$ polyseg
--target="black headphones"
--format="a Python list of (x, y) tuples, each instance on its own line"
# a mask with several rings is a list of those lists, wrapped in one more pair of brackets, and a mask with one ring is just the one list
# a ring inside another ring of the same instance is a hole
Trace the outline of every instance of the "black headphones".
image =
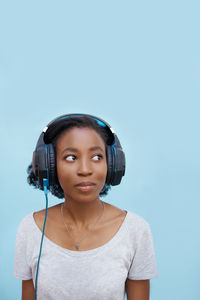
[(54, 147), (51, 142), (45, 141), (48, 132), (52, 127), (56, 127), (57, 123), (67, 118), (72, 117), (88, 117), (96, 121), (99, 126), (104, 127), (108, 131), (111, 141), (109, 145), (106, 145), (107, 166), (108, 168), (107, 175), (105, 184), (110, 185), (116, 185), (120, 184), (121, 180), (125, 173), (125, 155), (120, 144), (118, 137), (108, 123), (101, 119), (91, 115), (75, 113), (76, 114), (69, 114), (63, 115), (57, 118), (52, 121), (45, 127), (38, 140), (33, 156), (32, 165), (34, 174), (38, 180), (40, 185), (43, 187), (43, 180), (47, 178), (47, 186), (50, 186), (56, 183), (57, 178), (56, 173), (56, 157)]

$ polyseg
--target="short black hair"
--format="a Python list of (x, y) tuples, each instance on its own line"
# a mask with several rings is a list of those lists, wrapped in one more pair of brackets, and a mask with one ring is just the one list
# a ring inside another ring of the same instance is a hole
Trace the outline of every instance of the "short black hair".
[[(59, 136), (65, 131), (71, 128), (75, 127), (82, 128), (84, 127), (91, 128), (97, 132), (102, 138), (105, 144), (108, 145), (112, 144), (112, 138), (110, 133), (107, 127), (103, 127), (98, 125), (96, 121), (92, 118), (88, 116), (73, 116), (66, 118), (56, 122), (49, 126), (44, 138), (44, 142), (47, 144), (51, 143), (53, 146), (56, 154), (56, 143)], [(38, 189), (43, 190), (42, 186), (33, 172), (32, 163), (28, 166), (27, 171), (28, 175), (27, 179), (28, 183)], [(56, 179), (54, 184), (48, 187), (49, 191), (55, 196), (59, 198), (64, 198), (64, 193), (62, 187), (61, 187), (57, 177), (57, 172), (56, 175)], [(99, 195), (102, 196), (106, 196), (111, 187), (110, 185), (105, 184)]]

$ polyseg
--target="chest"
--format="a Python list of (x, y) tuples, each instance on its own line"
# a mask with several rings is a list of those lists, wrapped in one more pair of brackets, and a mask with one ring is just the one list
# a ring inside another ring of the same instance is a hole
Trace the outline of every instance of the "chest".
[[(97, 248), (102, 246), (109, 242), (117, 233), (122, 225), (126, 215), (126, 211), (122, 211), (122, 213), (112, 218), (103, 220), (100, 224), (94, 228), (84, 228), (78, 229), (73, 227), (69, 225), (66, 226), (63, 222), (55, 222), (54, 219), (48, 218), (47, 217), (47, 221), (45, 231), (45, 236), (51, 241), (61, 247), (69, 250), (80, 251), (85, 251)], [(39, 222), (38, 226), (42, 232), (42, 224), (43, 223)]]
[[(62, 300), (66, 299), (75, 300), (100, 300), (104, 299), (109, 300), (123, 300), (125, 291), (125, 283), (130, 265), (127, 245), (122, 243), (123, 239), (115, 239), (99, 251), (93, 250), (88, 253), (78, 252), (72, 253), (68, 250), (56, 248), (54, 245), (45, 240), (40, 265), (40, 272), (38, 284), (38, 295), (40, 295), (38, 299), (57, 299)], [(35, 272), (37, 260), (35, 259), (32, 267), (34, 275)]]

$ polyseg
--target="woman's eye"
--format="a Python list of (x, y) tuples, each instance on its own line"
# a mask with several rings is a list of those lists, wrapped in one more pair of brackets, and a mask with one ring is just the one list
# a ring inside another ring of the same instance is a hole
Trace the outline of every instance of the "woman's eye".
[(73, 155), (67, 155), (66, 157), (65, 155), (65, 160), (70, 161), (74, 161), (76, 157)]
[(93, 156), (93, 159), (97, 161), (97, 160), (101, 160), (103, 156), (101, 155), (97, 155)]

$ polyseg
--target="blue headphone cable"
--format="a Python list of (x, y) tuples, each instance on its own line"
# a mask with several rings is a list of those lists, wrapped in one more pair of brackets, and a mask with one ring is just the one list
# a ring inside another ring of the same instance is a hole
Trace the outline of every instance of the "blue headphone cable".
[(44, 191), (46, 200), (46, 204), (45, 217), (43, 227), (42, 235), (40, 245), (39, 255), (38, 258), (36, 274), (35, 281), (35, 300), (37, 300), (37, 289), (38, 275), (39, 269), (40, 257), (41, 257), (43, 241), (45, 228), (47, 216), (48, 204), (48, 188), (47, 190), (48, 183), (48, 179), (45, 179), (44, 177), (43, 181)]

